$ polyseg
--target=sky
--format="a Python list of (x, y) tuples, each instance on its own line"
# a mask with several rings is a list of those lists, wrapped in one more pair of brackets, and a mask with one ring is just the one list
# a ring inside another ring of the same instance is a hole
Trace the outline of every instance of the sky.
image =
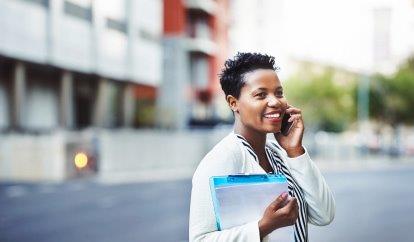
[[(234, 28), (231, 32), (233, 52), (240, 50), (259, 51), (274, 54), (281, 62), (281, 66), (289, 60), (308, 60), (336, 66), (358, 72), (370, 73), (378, 70), (387, 73), (392, 72), (397, 64), (406, 58), (414, 49), (414, 0), (314, 0), (310, 1), (302, 0), (260, 0), (256, 1), (242, 0), (232, 0), (233, 14), (231, 23)], [(375, 21), (375, 9), (389, 10), (389, 14)], [(380, 61), (374, 56), (385, 49), (388, 57)], [(284, 68), (288, 73), (290, 68)]]

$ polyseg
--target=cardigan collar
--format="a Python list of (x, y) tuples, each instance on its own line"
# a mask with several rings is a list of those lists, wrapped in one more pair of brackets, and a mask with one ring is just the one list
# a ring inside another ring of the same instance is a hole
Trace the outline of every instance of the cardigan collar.
[[(260, 164), (257, 156), (252, 147), (246, 139), (240, 134), (236, 134), (233, 129), (231, 133), (238, 141), (241, 147), (245, 154), (245, 159), (251, 160), (255, 161), (256, 164)], [(268, 139), (266, 139), (265, 149), (268, 149), (277, 156), (281, 159), (283, 158), (279, 152), (281, 152), (281, 149), (278, 145), (276, 141), (272, 141)]]

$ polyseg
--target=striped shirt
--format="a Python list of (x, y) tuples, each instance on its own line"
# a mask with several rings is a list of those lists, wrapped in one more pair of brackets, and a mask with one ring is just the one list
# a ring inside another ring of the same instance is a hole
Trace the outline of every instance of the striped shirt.
[[(273, 149), (267, 146), (265, 148), (266, 154), (269, 162), (273, 169), (275, 173), (283, 174), (287, 179), (288, 183), (289, 195), (297, 198), (299, 209), (299, 215), (297, 220), (294, 226), (294, 230), (295, 242), (308, 242), (308, 212), (307, 203), (304, 197), (303, 191), (299, 186), (295, 180), (291, 175), (289, 170), (284, 162), (279, 155), (274, 149), (281, 150), (277, 145), (272, 143)], [(252, 155), (256, 162), (260, 163), (259, 162), (258, 158), (253, 149), (244, 137), (236, 133), (236, 135), (239, 139), (250, 155)]]

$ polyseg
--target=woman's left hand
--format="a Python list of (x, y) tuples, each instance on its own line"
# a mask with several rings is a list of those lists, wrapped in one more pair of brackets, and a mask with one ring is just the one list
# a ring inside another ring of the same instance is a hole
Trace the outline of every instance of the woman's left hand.
[(304, 131), (304, 123), (302, 118), (302, 114), (300, 109), (293, 107), (288, 105), (288, 108), (286, 109), (286, 113), (291, 115), (289, 122), (293, 122), (287, 136), (285, 136), (280, 132), (274, 134), (276, 139), (283, 149), (285, 149), (289, 157), (296, 157), (301, 155), (305, 152), (303, 147), (302, 142)]

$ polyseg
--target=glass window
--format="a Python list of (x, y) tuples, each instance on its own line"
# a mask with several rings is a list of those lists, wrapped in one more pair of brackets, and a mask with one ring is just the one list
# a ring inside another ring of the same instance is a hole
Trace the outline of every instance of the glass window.
[(71, 2), (69, 1), (65, 1), (64, 4), (64, 12), (69, 15), (85, 20), (91, 22), (92, 20), (92, 10), (90, 5), (88, 6), (89, 5), (82, 6), (76, 3)]
[(49, 5), (49, 0), (24, 0), (24, 1), (40, 5), (46, 7), (50, 6)]
[(107, 23), (106, 21), (107, 27), (107, 28), (118, 31), (124, 33), (128, 32), (127, 31), (127, 24), (123, 21), (113, 19), (109, 18), (107, 18)]

